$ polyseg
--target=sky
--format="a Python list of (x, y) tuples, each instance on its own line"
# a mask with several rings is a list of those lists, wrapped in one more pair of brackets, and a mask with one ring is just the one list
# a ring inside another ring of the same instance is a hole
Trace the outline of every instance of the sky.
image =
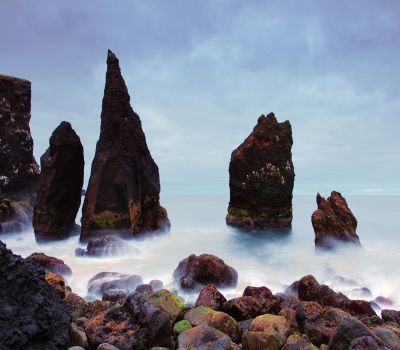
[(149, 148), (160, 170), (162, 194), (229, 194), (228, 173), (230, 154), (251, 132), (259, 116), (273, 111), (279, 121), (290, 120), (293, 133), (293, 159), (296, 175), (294, 193), (315, 195), (317, 191), (326, 196), (332, 189), (347, 194), (373, 195), (400, 194), (400, 2), (396, 0), (302, 0), (204, 0), (88, 1), (66, 0), (0, 0), (0, 73), (24, 78), (32, 81), (32, 109), (31, 128), (36, 159), (46, 150), (51, 133), (62, 120), (69, 121), (80, 137), (85, 150), (85, 178), (87, 182), (99, 132), (101, 107), (105, 77), (107, 49), (111, 49), (119, 58), (122, 72), (129, 90), (133, 109), (140, 115)]

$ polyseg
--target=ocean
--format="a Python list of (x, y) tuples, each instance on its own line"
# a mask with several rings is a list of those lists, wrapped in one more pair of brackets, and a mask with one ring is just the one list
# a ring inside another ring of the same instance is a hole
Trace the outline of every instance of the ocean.
[[(73, 291), (85, 297), (88, 280), (99, 272), (108, 271), (141, 275), (145, 283), (153, 279), (162, 280), (167, 288), (176, 288), (172, 280), (172, 275), (179, 262), (191, 254), (209, 253), (218, 256), (238, 271), (239, 280), (236, 288), (221, 290), (227, 298), (239, 296), (247, 285), (258, 286), (265, 285), (275, 293), (284, 291), (287, 286), (304, 275), (311, 274), (320, 282), (355, 299), (372, 300), (379, 296), (390, 299), (391, 303), (381, 304), (382, 308), (400, 309), (400, 252), (399, 248), (400, 236), (400, 196), (347, 196), (347, 202), (358, 220), (357, 232), (363, 247), (341, 246), (334, 251), (326, 252), (316, 251), (314, 244), (314, 234), (311, 222), (311, 214), (316, 207), (315, 196), (295, 196), (293, 200), (293, 209), (294, 217), (291, 231), (286, 233), (272, 232), (243, 232), (226, 226), (225, 218), (229, 197), (221, 195), (217, 196), (199, 195), (193, 196), (185, 195), (173, 196), (162, 196), (162, 205), (166, 207), (171, 221), (171, 230), (167, 233), (140, 237), (126, 240), (132, 251), (123, 255), (104, 258), (75, 257), (75, 248), (84, 246), (79, 243), (79, 236), (74, 236), (64, 240), (37, 244), (32, 229), (25, 232), (2, 235), (0, 239), (15, 253), (25, 257), (34, 252), (41, 252), (62, 259), (71, 267), (73, 274), (67, 281)], [(194, 302), (198, 294), (181, 294), (188, 303)], [(362, 287), (369, 288), (371, 295), (359, 295)]]

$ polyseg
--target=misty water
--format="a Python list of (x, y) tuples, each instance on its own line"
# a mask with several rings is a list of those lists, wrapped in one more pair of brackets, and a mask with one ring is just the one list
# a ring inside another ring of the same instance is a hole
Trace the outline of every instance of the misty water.
[[(103, 258), (75, 257), (75, 249), (80, 246), (78, 236), (74, 236), (62, 241), (38, 244), (35, 240), (33, 231), (3, 235), (1, 238), (13, 252), (25, 257), (36, 251), (63, 259), (71, 268), (74, 274), (66, 280), (74, 292), (86, 297), (87, 280), (99, 272), (110, 271), (141, 275), (145, 283), (153, 279), (161, 279), (168, 288), (176, 288), (172, 281), (172, 274), (179, 261), (191, 254), (211, 253), (218, 256), (238, 271), (239, 279), (237, 288), (222, 290), (226, 297), (239, 296), (247, 285), (259, 286), (266, 285), (274, 292), (281, 292), (294, 281), (307, 274), (313, 274), (319, 281), (327, 284), (337, 291), (341, 291), (352, 298), (371, 300), (378, 296), (383, 296), (392, 300), (394, 305), (380, 305), (384, 308), (400, 308), (400, 278), (398, 266), (400, 259), (399, 241), (400, 213), (400, 196), (347, 196), (347, 202), (358, 220), (358, 232), (363, 248), (349, 247), (340, 247), (332, 252), (320, 252), (315, 250), (310, 216), (316, 205), (314, 196), (295, 196), (293, 201), (294, 213), (292, 231), (288, 233), (264, 232), (241, 232), (226, 226), (225, 219), (228, 196), (163, 196), (162, 204), (167, 208), (172, 225), (169, 233), (128, 240), (133, 252), (119, 256)], [(372, 297), (360, 297), (356, 289), (366, 287), (372, 292)], [(193, 302), (197, 295), (183, 294), (187, 302)]]

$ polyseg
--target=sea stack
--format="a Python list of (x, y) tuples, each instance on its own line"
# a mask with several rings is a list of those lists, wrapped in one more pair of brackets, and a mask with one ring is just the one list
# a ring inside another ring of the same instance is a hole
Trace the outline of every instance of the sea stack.
[(289, 121), (279, 123), (273, 113), (269, 113), (267, 116), (261, 115), (253, 131), (239, 147), (232, 152), (229, 169), (230, 201), (226, 221), (228, 225), (247, 230), (260, 230), (269, 229), (286, 230), (291, 228), (292, 216), (292, 194), (295, 177), (291, 150), (293, 142), (291, 125)]
[(33, 141), (31, 136), (29, 124), (31, 116), (31, 83), (26, 80), (10, 76), (0, 75), (0, 193), (12, 200), (22, 200), (33, 204), (37, 188), (39, 176), (39, 168), (33, 155)]
[(324, 248), (328, 249), (333, 248), (336, 241), (351, 243), (359, 245), (360, 244), (358, 235), (356, 234), (357, 220), (349, 208), (345, 199), (341, 194), (341, 193), (333, 191), (327, 200), (318, 193), (316, 199), (318, 209), (313, 212), (311, 219), (315, 234), (315, 243), (316, 247)]
[(102, 105), (100, 138), (97, 143), (95, 156), (93, 160), (90, 178), (83, 206), (81, 240), (84, 241), (94, 236), (110, 235), (110, 233), (133, 234), (165, 229), (170, 225), (166, 210), (159, 204), (160, 184), (158, 168), (149, 151), (139, 116), (132, 110), (129, 94), (120, 70), (118, 58), (110, 50), (108, 51), (106, 81)]
[(39, 183), (39, 188), (34, 208), (33, 223), (34, 230), (37, 236), (43, 238), (62, 238), (69, 234), (74, 228), (75, 224), (75, 219), (81, 203), (81, 193), (84, 176), (84, 162), (83, 147), (79, 137), (72, 128), (70, 123), (63, 121), (54, 131), (50, 138), (50, 146), (40, 159), (41, 163), (41, 173)]

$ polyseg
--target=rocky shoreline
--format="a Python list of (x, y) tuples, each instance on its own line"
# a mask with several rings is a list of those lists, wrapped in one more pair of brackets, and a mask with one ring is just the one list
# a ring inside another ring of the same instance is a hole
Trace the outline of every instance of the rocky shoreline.
[[(217, 257), (209, 254), (192, 255), (180, 262), (172, 275), (178, 289), (166, 289), (161, 281), (154, 280), (144, 285), (141, 276), (102, 271), (88, 282), (88, 294), (97, 297), (86, 300), (74, 293), (67, 285), (63, 276), (71, 276), (72, 272), (62, 260), (37, 253), (23, 259), (13, 254), (1, 242), (0, 247), (1, 270), (0, 279), (0, 308), (6, 311), (0, 317), (0, 342), (4, 349), (85, 349), (89, 350), (170, 349), (242, 349), (246, 350), (275, 349), (400, 349), (400, 310), (382, 310), (380, 318), (374, 310), (375, 304), (362, 300), (353, 300), (320, 283), (311, 275), (303, 277), (288, 287), (284, 293), (273, 294), (267, 286), (249, 286), (244, 289), (242, 296), (227, 300), (223, 294), (224, 287), (236, 287), (238, 275), (236, 270)], [(196, 302), (188, 305), (180, 295), (186, 290), (198, 294)], [(47, 322), (51, 322), (51, 331), (45, 331)], [(27, 309), (24, 305), (28, 299), (31, 306)], [(57, 321), (50, 321), (57, 316)]]

